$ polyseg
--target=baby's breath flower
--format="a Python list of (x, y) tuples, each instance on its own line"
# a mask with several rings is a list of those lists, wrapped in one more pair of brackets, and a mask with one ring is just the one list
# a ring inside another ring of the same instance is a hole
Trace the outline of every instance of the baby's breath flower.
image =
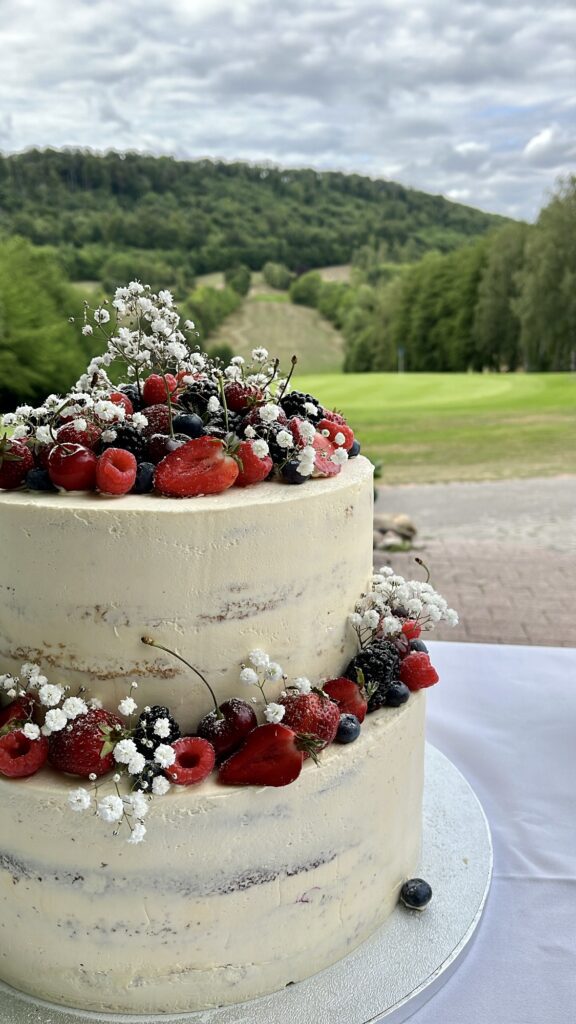
[(148, 425), (148, 418), (143, 413), (139, 412), (135, 412), (132, 416), (131, 422), (133, 426), (140, 430), (144, 428)]
[(91, 325), (89, 324), (85, 324), (82, 329), (82, 334), (85, 336), (91, 336), (93, 333), (93, 329)]
[(141, 822), (137, 822), (134, 826), (127, 840), (128, 844), (137, 844), (143, 841), (146, 834), (146, 826)]
[(279, 724), (284, 717), (286, 708), (282, 705), (271, 702), (266, 705), (264, 712), (264, 716), (269, 723), (275, 724)]
[(260, 649), (255, 649), (249, 652), (248, 659), (253, 666), (257, 669), (263, 669), (267, 667), (270, 661), (269, 655)]
[(136, 818), (141, 818), (145, 817), (149, 810), (149, 802), (143, 794), (142, 792), (135, 791), (128, 796), (124, 798), (124, 803), (127, 810), (130, 814)]
[(370, 629), (376, 629), (379, 623), (380, 617), (377, 611), (370, 609), (363, 614), (361, 621), (363, 626)]
[(118, 706), (118, 710), (120, 714), (124, 716), (128, 716), (134, 713), (137, 709), (137, 705), (133, 698), (128, 696), (121, 700)]
[(301, 694), (305, 695), (310, 693), (312, 689), (312, 685), (310, 681), (307, 677), (299, 677), (295, 678), (291, 687), (297, 690)]
[(274, 403), (269, 403), (259, 407), (259, 416), (263, 423), (268, 425), (277, 420), (280, 414), (280, 407)]
[(171, 786), (168, 780), (163, 776), (155, 776), (152, 782), (152, 793), (156, 796), (163, 796), (168, 792)]
[(269, 355), (268, 350), (262, 347), (260, 347), (252, 350), (251, 354), (252, 358), (255, 362), (263, 363), (267, 360)]
[(283, 677), (283, 670), (279, 664), (274, 662), (269, 662), (264, 671), (265, 678), (272, 682), (279, 682)]
[(131, 757), (127, 763), (127, 770), (130, 775), (137, 775), (141, 773), (145, 767), (146, 761), (145, 757), (139, 752), (137, 752)]
[(174, 749), (170, 746), (166, 744), (160, 744), (156, 749), (154, 753), (154, 759), (161, 767), (165, 769), (171, 766), (176, 761), (176, 755)]
[(252, 449), (257, 458), (264, 459), (269, 453), (269, 448), (268, 444), (265, 440), (261, 439), (257, 439), (252, 446)]
[(58, 705), (64, 694), (63, 688), (58, 685), (45, 683), (39, 690), (38, 694), (40, 702), (47, 707), (54, 707)]
[(342, 448), (337, 448), (330, 456), (330, 460), (337, 465), (340, 466), (344, 465), (348, 460), (348, 454), (346, 450)]
[(28, 722), (24, 726), (22, 731), (27, 738), (33, 741), (37, 740), (40, 736), (40, 730), (37, 724)]
[(95, 320), (97, 324), (104, 325), (110, 321), (110, 314), (108, 310), (104, 308), (100, 308), (95, 310), (93, 315)]
[(207, 406), (208, 412), (213, 413), (217, 413), (221, 409), (221, 405), (219, 399), (215, 396), (211, 396), (208, 401), (208, 405)]
[(248, 667), (244, 667), (240, 673), (240, 682), (245, 685), (258, 685), (258, 676), (256, 672), (253, 668)]
[(72, 720), (87, 713), (88, 707), (86, 703), (82, 698), (76, 697), (69, 697), (62, 703), (62, 710), (68, 719)]
[(136, 745), (133, 740), (125, 739), (120, 741), (115, 745), (113, 753), (115, 762), (127, 764), (138, 752)]
[(89, 792), (84, 788), (81, 787), (70, 792), (68, 796), (68, 802), (70, 809), (76, 812), (84, 812), (90, 808), (92, 800)]
[(156, 720), (154, 726), (153, 731), (158, 737), (162, 738), (166, 738), (170, 736), (171, 729), (171, 725), (169, 719), (165, 717), (161, 717)]
[(277, 434), (275, 439), (278, 444), (281, 448), (286, 449), (292, 447), (294, 443), (294, 439), (291, 432), (286, 430), (280, 430)]
[(52, 732), (60, 731), (65, 728), (68, 722), (68, 719), (65, 713), (59, 708), (49, 710), (46, 714), (45, 721), (46, 727)]
[(97, 815), (103, 820), (109, 823), (117, 822), (121, 820), (124, 814), (124, 805), (122, 799), (118, 796), (113, 794), (104, 797), (98, 802), (97, 809)]

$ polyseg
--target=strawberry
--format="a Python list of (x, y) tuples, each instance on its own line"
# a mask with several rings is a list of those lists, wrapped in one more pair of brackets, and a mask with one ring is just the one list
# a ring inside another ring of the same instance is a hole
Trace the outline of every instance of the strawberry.
[(323, 685), (323, 689), (336, 704), (341, 714), (353, 714), (361, 724), (367, 714), (368, 702), (364, 689), (357, 683), (344, 677), (328, 680)]
[(86, 777), (93, 773), (98, 776), (103, 775), (114, 768), (113, 746), (122, 736), (123, 723), (119, 717), (104, 709), (90, 709), (86, 714), (80, 715), (60, 731), (52, 733), (49, 739), (49, 762), (57, 770), (71, 774)]
[(218, 777), (220, 782), (227, 785), (257, 785), (279, 787), (293, 782), (300, 774), (304, 759), (304, 752), (299, 746), (299, 740), (293, 730), (281, 724), (266, 724), (258, 727), (250, 733), (243, 746), (220, 766)]
[(48, 470), (50, 478), (55, 485), (66, 490), (94, 490), (96, 479), (96, 468), (98, 459), (95, 453), (89, 449), (77, 444), (57, 444), (51, 449), (48, 459)]
[(115, 448), (109, 448), (99, 457), (96, 469), (96, 487), (101, 493), (113, 495), (120, 495), (128, 493), (132, 488), (136, 480), (137, 464), (135, 456), (127, 450)]
[(176, 760), (167, 770), (167, 774), (176, 785), (189, 785), (203, 781), (213, 770), (215, 763), (215, 750), (208, 740), (198, 737), (187, 736), (178, 739), (171, 744), (176, 754)]
[(123, 407), (125, 410), (127, 417), (132, 416), (134, 412), (134, 406), (128, 395), (116, 390), (109, 395), (108, 400), (114, 404)]
[(322, 435), (326, 437), (334, 444), (339, 447), (343, 447), (347, 451), (351, 448), (354, 442), (354, 433), (346, 423), (340, 424), (329, 419), (325, 418), (318, 423), (316, 428)]
[(312, 475), (315, 477), (328, 477), (340, 474), (341, 466), (331, 460), (331, 456), (336, 450), (336, 446), (327, 438), (317, 432), (314, 438), (312, 444), (316, 452), (315, 463), (315, 467)]
[(22, 694), (5, 707), (0, 712), (0, 729), (6, 726), (10, 723), (12, 728), (18, 723), (24, 723), (31, 720), (35, 706), (35, 700), (31, 694)]
[(429, 687), (438, 682), (439, 676), (430, 661), (429, 655), (423, 652), (413, 651), (406, 656), (400, 663), (400, 669), (399, 673), (401, 681), (412, 691), (414, 691)]
[(25, 442), (20, 440), (11, 440), (5, 434), (0, 440), (0, 489), (16, 489), (22, 485), (28, 472), (34, 465), (34, 458), (31, 451)]
[(343, 415), (339, 413), (334, 410), (329, 410), (323, 407), (322, 411), (322, 415), (323, 419), (330, 421), (337, 424), (346, 426), (347, 422)]
[(175, 451), (168, 455), (157, 465), (154, 480), (154, 485), (157, 492), (170, 497), (188, 497), (221, 492), (232, 486), (239, 473), (238, 466), (234, 459), (226, 454), (221, 440), (207, 436), (190, 440)]
[(254, 385), (249, 385), (240, 381), (233, 381), (225, 385), (225, 395), (227, 407), (231, 410), (237, 412), (241, 412), (261, 402), (264, 396), (262, 391)]
[(415, 620), (406, 620), (402, 626), (402, 632), (408, 641), (419, 638), (421, 634), (421, 627)]
[(247, 440), (241, 442), (235, 455), (240, 459), (241, 467), (238, 476), (235, 481), (236, 486), (244, 487), (253, 484), (258, 483), (267, 478), (273, 467), (273, 461), (269, 454), (262, 457), (256, 455), (253, 448), (254, 442)]
[(22, 731), (15, 730), (0, 738), (0, 774), (10, 778), (24, 778), (33, 775), (45, 764), (48, 754), (48, 740), (42, 736), (35, 740), (28, 739)]
[[(321, 744), (317, 749), (321, 749), (333, 741), (337, 731), (340, 717), (340, 709), (331, 699), (320, 691), (313, 691), (308, 694), (288, 695), (281, 697), (278, 702), (286, 708), (282, 722), (299, 735), (316, 737)], [(304, 756), (308, 756), (309, 751), (305, 751)]]
[(146, 406), (150, 406), (161, 403), (166, 405), (167, 401), (167, 389), (172, 394), (176, 389), (178, 385), (177, 378), (168, 373), (163, 376), (156, 374), (152, 374), (145, 380), (142, 393), (144, 402)]

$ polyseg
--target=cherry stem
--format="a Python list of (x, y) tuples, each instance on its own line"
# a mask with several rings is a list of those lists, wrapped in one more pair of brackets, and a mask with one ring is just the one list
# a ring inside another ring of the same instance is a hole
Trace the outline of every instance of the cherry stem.
[(279, 402), (284, 395), (287, 389), (297, 363), (297, 356), (293, 354), (291, 361), (291, 368), (288, 376), (285, 381), (281, 391), (277, 398)]
[(201, 679), (208, 689), (214, 702), (214, 708), (216, 716), (219, 720), (225, 717), (218, 706), (217, 700), (214, 692), (211, 686), (201, 672), (180, 655), (168, 648), (158, 643), (149, 637), (141, 637), (141, 641), (145, 644), (161, 650), (171, 655), (179, 660), (185, 665)]
[(224, 411), (226, 434), (229, 430), (228, 409), (226, 400), (224, 384), (223, 378), (221, 372), (218, 376), (218, 380), (221, 399)]
[(429, 583), (431, 576), (430, 571), (428, 567), (421, 558), (415, 556), (415, 562), (421, 566), (425, 571), (427, 575), (425, 582)]
[(167, 403), (169, 415), (169, 432), (171, 437), (174, 437), (173, 420), (173, 411), (172, 406), (171, 395), (169, 386), (165, 373), (162, 376), (164, 382), (166, 393), (167, 399)]

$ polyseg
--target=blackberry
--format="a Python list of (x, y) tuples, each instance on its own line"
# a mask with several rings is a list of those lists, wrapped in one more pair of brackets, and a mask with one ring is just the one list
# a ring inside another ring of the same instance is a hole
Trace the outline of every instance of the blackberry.
[[(361, 650), (349, 664), (344, 673), (346, 677), (359, 683), (363, 683), (369, 695), (368, 711), (372, 712), (388, 704), (387, 693), (388, 689), (399, 680), (400, 658), (394, 643), (388, 640), (377, 639)], [(358, 676), (361, 671), (362, 677)]]
[(208, 402), (211, 397), (217, 397), (220, 401), (220, 393), (218, 385), (214, 382), (208, 379), (201, 379), (188, 384), (179, 397), (179, 405), (188, 412), (195, 413), (202, 416), (206, 414), (207, 410)]
[(239, 414), (228, 411), (228, 427), (226, 427), (226, 419), (223, 413), (218, 413), (209, 417), (204, 424), (204, 433), (217, 438), (224, 439), (228, 433), (232, 433), (239, 434), (242, 418)]
[(152, 783), (156, 777), (164, 776), (164, 771), (159, 764), (153, 761), (147, 761), (140, 774), (135, 777), (134, 785), (133, 789), (149, 793), (152, 791)]
[(141, 411), (144, 406), (144, 402), (140, 393), (138, 387), (135, 383), (127, 383), (119, 386), (117, 390), (126, 396), (130, 401), (133, 407), (134, 411)]
[[(280, 401), (282, 407), (288, 418), (295, 416), (308, 420), (314, 424), (318, 423), (323, 417), (323, 409), (315, 398), (311, 395), (296, 391), (292, 391), (283, 397)], [(306, 404), (314, 408), (312, 409), (305, 409)]]
[[(168, 707), (155, 705), (143, 711), (139, 718), (133, 737), (138, 750), (145, 756), (149, 756), (161, 744), (170, 744), (180, 737), (180, 728), (170, 713)], [(164, 735), (159, 735), (155, 730), (159, 719), (166, 719), (168, 723), (167, 728), (161, 730)]]
[(116, 434), (115, 441), (103, 442), (101, 446), (103, 451), (109, 448), (118, 448), (126, 450), (132, 453), (138, 462), (145, 461), (147, 442), (145, 437), (134, 427), (130, 425), (120, 425), (112, 427)]

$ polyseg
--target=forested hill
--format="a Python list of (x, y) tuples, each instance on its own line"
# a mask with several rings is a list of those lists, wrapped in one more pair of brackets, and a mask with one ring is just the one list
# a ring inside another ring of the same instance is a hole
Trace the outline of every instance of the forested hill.
[(49, 245), (68, 250), (67, 268), (73, 277), (99, 277), (99, 268), (112, 253), (127, 249), (168, 253), (181, 252), (188, 271), (200, 274), (242, 263), (259, 270), (266, 261), (279, 261), (294, 271), (348, 262), (362, 244), (383, 245), (390, 261), (414, 261), (431, 249), (445, 253), (504, 223), (504, 219), (393, 183), (352, 174), (298, 170), (208, 160), (186, 161), (128, 153), (99, 155), (84, 151), (31, 150), (21, 154), (0, 157), (0, 230), (6, 234), (18, 234), (38, 245)]

